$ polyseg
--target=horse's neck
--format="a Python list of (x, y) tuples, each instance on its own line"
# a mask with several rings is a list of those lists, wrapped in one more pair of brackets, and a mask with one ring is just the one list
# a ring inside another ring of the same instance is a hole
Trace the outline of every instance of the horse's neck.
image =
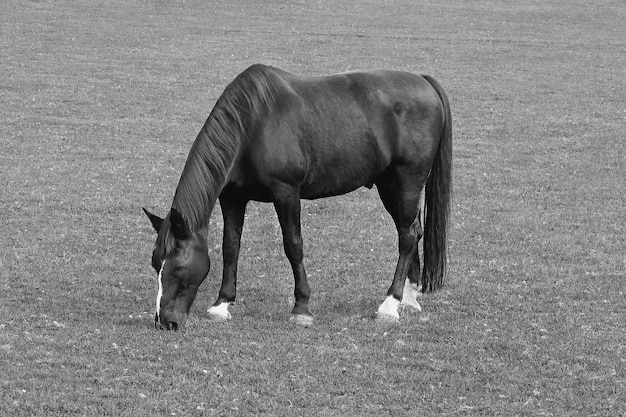
[(178, 185), (172, 206), (181, 212), (188, 222), (192, 230), (203, 227), (208, 223), (218, 197), (227, 180), (228, 176), (235, 162), (241, 147), (241, 141), (222, 136), (220, 131), (211, 127), (211, 120), (208, 120), (196, 139), (190, 151)]

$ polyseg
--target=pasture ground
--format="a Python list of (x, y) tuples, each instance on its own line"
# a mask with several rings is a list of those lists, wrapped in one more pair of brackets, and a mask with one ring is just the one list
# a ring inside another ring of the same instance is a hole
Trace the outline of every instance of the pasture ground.
[[(626, 41), (623, 30), (626, 14), (622, 0), (580, 1), (429, 0), (299, 1), (104, 1), (0, 0), (0, 340), (0, 416), (104, 415), (119, 416), (179, 415), (412, 415), (626, 416), (626, 299), (624, 294), (626, 217)], [(226, 83), (247, 66), (258, 61), (307, 76), (364, 68), (393, 68), (434, 75), (450, 94), (455, 118), (455, 192), (451, 224), (449, 281), (443, 291), (422, 297), (423, 314), (404, 310), (399, 325), (381, 324), (371, 319), (390, 282), (396, 258), (396, 233), (374, 190), (360, 190), (347, 196), (304, 203), (305, 250), (317, 322), (311, 329), (297, 328), (288, 321), (293, 285), (274, 214), (268, 205), (252, 204), (248, 210), (240, 268), (239, 298), (230, 323), (211, 324), (204, 313), (216, 296), (221, 275), (219, 210), (214, 213), (209, 237), (214, 267), (202, 287), (184, 332), (156, 332), (152, 326), (156, 281), (148, 262), (154, 237), (141, 205), (165, 214), (192, 141)]]

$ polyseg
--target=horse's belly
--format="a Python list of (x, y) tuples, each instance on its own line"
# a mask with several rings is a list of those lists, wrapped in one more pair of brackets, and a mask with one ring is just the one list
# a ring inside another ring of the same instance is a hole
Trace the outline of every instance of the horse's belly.
[(313, 186), (307, 185), (301, 189), (300, 197), (303, 199), (308, 199), (310, 200), (346, 194), (363, 186), (370, 188), (373, 186), (373, 182), (366, 183), (358, 182), (350, 184), (343, 184), (339, 187), (331, 186)]
[(339, 159), (332, 160), (332, 163), (326, 163), (321, 165), (311, 164), (300, 190), (302, 199), (313, 199), (333, 196), (345, 194), (364, 186), (371, 188), (383, 169), (378, 158), (359, 158), (359, 155), (353, 154), (351, 158)]

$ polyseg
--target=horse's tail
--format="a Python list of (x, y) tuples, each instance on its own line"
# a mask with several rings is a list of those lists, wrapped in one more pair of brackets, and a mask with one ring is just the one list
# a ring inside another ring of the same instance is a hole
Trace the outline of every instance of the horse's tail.
[(442, 287), (446, 273), (447, 255), (447, 230), (452, 190), (452, 118), (450, 106), (447, 96), (440, 84), (432, 77), (425, 75), (424, 77), (437, 92), (441, 100), (443, 115), (443, 124), (437, 150), (425, 189), (425, 220), (423, 242), (422, 292), (434, 292)]

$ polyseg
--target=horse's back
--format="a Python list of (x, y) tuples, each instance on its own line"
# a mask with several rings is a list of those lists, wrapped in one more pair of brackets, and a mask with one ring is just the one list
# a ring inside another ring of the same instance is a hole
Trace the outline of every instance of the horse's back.
[(303, 198), (316, 198), (346, 193), (362, 186), (371, 187), (390, 166), (405, 163), (424, 166), (423, 161), (431, 160), (436, 148), (442, 118), (440, 100), (429, 82), (422, 77), (408, 72), (383, 70), (352, 72), (320, 77), (300, 77), (272, 67), (264, 67), (275, 86), (273, 107), (257, 124), (249, 139), (248, 149), (232, 177), (238, 183), (257, 183), (251, 188), (258, 194), (255, 199), (271, 199), (271, 189), (276, 182), (284, 182), (299, 187)]
[[(367, 132), (366, 136), (376, 136), (380, 149), (394, 147), (398, 156), (405, 155), (407, 150), (401, 145), (438, 135), (443, 114), (440, 98), (430, 83), (422, 76), (404, 71), (382, 70), (350, 72), (322, 77), (298, 77), (285, 72), (284, 76), (292, 94), (298, 96), (289, 98), (291, 102), (299, 102), (298, 106), (292, 107), (292, 116), (303, 120), (328, 121), (318, 128), (319, 133), (326, 138), (334, 138), (333, 142), (343, 142), (339, 136), (349, 139), (353, 136), (347, 133)], [(346, 140), (348, 146), (352, 144), (350, 140)]]

